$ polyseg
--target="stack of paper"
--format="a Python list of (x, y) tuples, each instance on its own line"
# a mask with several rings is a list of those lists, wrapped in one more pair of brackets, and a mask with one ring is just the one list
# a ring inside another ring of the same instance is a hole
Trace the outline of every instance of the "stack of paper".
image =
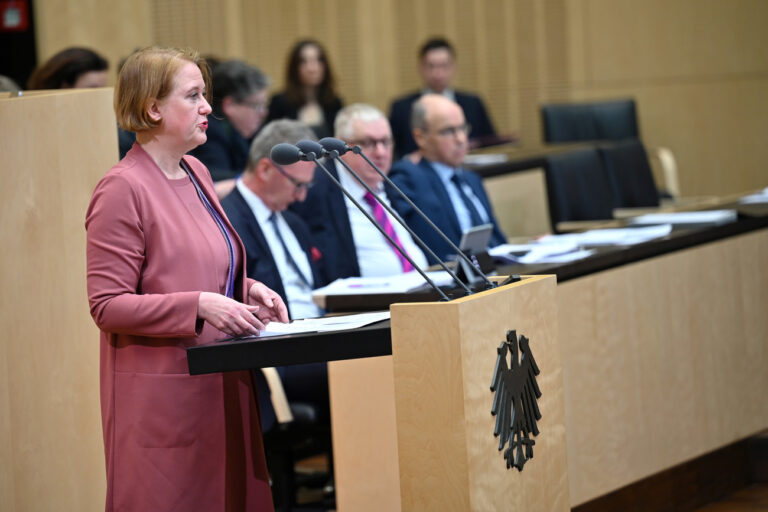
[(612, 228), (591, 230), (581, 233), (572, 233), (560, 235), (548, 235), (538, 240), (539, 244), (558, 243), (556, 244), (569, 243), (582, 247), (617, 246), (633, 245), (666, 236), (672, 231), (672, 224), (662, 224), (644, 227), (624, 228)]
[(724, 209), (720, 210), (710, 210), (687, 212), (656, 213), (643, 215), (629, 219), (629, 224), (634, 225), (667, 224), (690, 227), (699, 226), (713, 226), (728, 223), (737, 220), (737, 211), (732, 209)]
[[(322, 288), (314, 290), (313, 296), (345, 295), (358, 294), (381, 294), (406, 293), (425, 285), (426, 281), (417, 271), (383, 277), (355, 277), (339, 279)], [(446, 271), (437, 271), (425, 273), (438, 286), (451, 285), (454, 281)]]
[(757, 193), (744, 196), (739, 199), (739, 203), (744, 204), (759, 204), (768, 203), (768, 187)]
[(290, 323), (271, 322), (267, 325), (267, 329), (260, 332), (259, 337), (263, 337), (314, 332), (324, 332), (355, 329), (367, 325), (385, 320), (390, 318), (390, 311), (381, 311), (375, 312), (339, 316), (316, 318), (312, 318), (296, 320)]

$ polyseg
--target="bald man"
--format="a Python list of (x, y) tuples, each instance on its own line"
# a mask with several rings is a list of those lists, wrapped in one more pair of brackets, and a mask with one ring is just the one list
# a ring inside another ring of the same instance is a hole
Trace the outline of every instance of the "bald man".
[[(498, 225), (480, 177), (461, 166), (469, 148), (468, 135), (469, 129), (461, 107), (455, 102), (441, 95), (427, 94), (414, 103), (411, 119), (412, 132), (422, 157), (417, 164), (403, 158), (392, 167), (390, 179), (458, 246), (462, 233), (474, 226), (491, 223), (494, 231), (489, 246), (501, 245), (507, 240)], [(391, 192), (392, 204), (408, 224), (430, 247), (442, 260), (455, 253), (402, 198)]]

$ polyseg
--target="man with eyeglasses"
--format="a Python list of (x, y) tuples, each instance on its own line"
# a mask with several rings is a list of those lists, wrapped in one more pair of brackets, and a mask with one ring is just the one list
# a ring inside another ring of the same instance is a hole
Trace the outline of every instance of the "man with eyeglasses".
[[(331, 281), (337, 278), (357, 276), (369, 277), (393, 275), (413, 270), (411, 265), (332, 182), (322, 170), (318, 169), (315, 174), (316, 186), (309, 192), (306, 202), (291, 206), (307, 222), (324, 255), (327, 276)], [(388, 121), (381, 111), (367, 104), (353, 104), (342, 109), (337, 115), (334, 126), (335, 136), (351, 146), (359, 145), (363, 151), (384, 173), (388, 173), (392, 162), (392, 136)], [(409, 234), (339, 162), (328, 162), (326, 165), (335, 177), (409, 256), (417, 265), (425, 266), (426, 258)], [(389, 201), (382, 185), (383, 178), (360, 156), (348, 151), (342, 158), (383, 201)]]
[[(285, 119), (270, 122), (260, 131), (251, 144), (247, 166), (230, 194), (220, 202), (235, 230), (243, 242), (246, 252), (246, 275), (266, 284), (283, 298), (292, 319), (322, 316), (322, 311), (312, 302), (311, 291), (327, 283), (322, 266), (324, 259), (321, 252), (316, 248), (306, 225), (297, 215), (287, 209), (292, 202), (304, 200), (313, 182), (314, 164), (310, 162), (298, 162), (291, 165), (281, 166), (271, 161), (269, 154), (274, 145), (282, 142), (293, 143), (306, 139), (315, 140), (314, 132), (305, 124), (298, 121)], [(281, 367), (277, 369), (289, 402), (300, 402), (312, 405), (319, 421), (328, 422), (330, 417), (327, 385), (327, 367), (325, 363)], [(262, 413), (262, 430), (268, 432), (276, 420), (271, 406), (266, 383), (260, 378), (259, 397)]]
[[(215, 182), (233, 179), (242, 172), (246, 165), (250, 143), (267, 116), (267, 89), (269, 85), (269, 78), (257, 68), (240, 60), (231, 60), (220, 63), (212, 70), (211, 85), (213, 113), (208, 117), (207, 141), (191, 152), (208, 167)], [(231, 190), (232, 181), (226, 191)], [(217, 193), (221, 187), (217, 184)]]
[[(423, 95), (413, 106), (411, 121), (413, 136), (420, 150), (421, 160), (415, 164), (407, 157), (399, 161), (392, 167), (391, 180), (458, 246), (463, 232), (475, 226), (489, 223), (494, 225), (490, 245), (495, 246), (505, 242), (506, 238), (499, 227), (480, 177), (471, 171), (461, 167), (468, 150), (468, 137), (470, 128), (459, 105), (443, 95)], [(419, 235), (442, 260), (454, 256), (454, 250), (398, 195), (390, 194), (393, 205), (415, 233)]]
[(220, 202), (247, 250), (246, 275), (261, 281), (282, 296), (293, 319), (319, 316), (321, 312), (311, 299), (312, 290), (326, 283), (322, 269), (322, 254), (315, 246), (307, 227), (300, 217), (287, 209), (294, 201), (303, 201), (312, 183), (314, 168), (313, 162), (298, 162), (291, 165), (281, 166), (271, 161), (269, 154), (274, 145), (282, 142), (295, 143), (303, 139), (314, 139), (314, 134), (309, 127), (297, 121), (279, 120), (267, 124), (252, 143), (247, 166), (232, 192)]

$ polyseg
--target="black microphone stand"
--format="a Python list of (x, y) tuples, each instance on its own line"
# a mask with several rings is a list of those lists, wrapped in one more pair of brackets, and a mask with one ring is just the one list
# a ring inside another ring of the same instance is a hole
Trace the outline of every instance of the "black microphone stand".
[(319, 168), (323, 170), (328, 177), (345, 195), (366, 217), (380, 232), (398, 251), (413, 267), (425, 280), (440, 295), (442, 300), (447, 301), (451, 300), (426, 274), (412, 259), (384, 230), (378, 223), (346, 189), (344, 189), (337, 179), (333, 175), (318, 159), (314, 151), (302, 151), (306, 159), (314, 162)]
[(378, 203), (397, 220), (399, 224), (405, 228), (417, 243), (432, 256), (445, 271), (450, 274), (454, 281), (464, 288), (467, 294), (473, 294), (472, 290), (451, 270), (447, 266), (411, 228), (405, 223), (397, 212), (380, 198), (376, 194), (369, 186), (344, 160), (340, 158), (339, 152), (336, 150), (326, 150), (327, 155), (338, 162), (347, 169), (352, 176), (370, 193), (374, 196)]
[[(321, 139), (320, 144), (324, 146), (324, 142), (338, 152), (335, 148), (339, 142), (343, 144), (345, 148), (360, 156), (395, 190), (440, 237), (456, 252), (458, 257), (464, 260), (473, 271), (482, 278), (485, 283), (487, 290), (496, 286), (458, 247), (410, 200), (405, 193), (376, 166), (365, 154), (359, 146), (351, 147), (339, 139), (329, 138)], [(440, 258), (435, 258), (440, 262)]]

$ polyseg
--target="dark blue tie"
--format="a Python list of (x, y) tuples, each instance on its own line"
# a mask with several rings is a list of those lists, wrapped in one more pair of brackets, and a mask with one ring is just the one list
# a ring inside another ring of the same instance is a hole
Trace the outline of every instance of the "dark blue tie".
[(300, 281), (306, 286), (311, 289), (312, 287), (309, 281), (302, 272), (290, 252), (283, 238), (278, 225), (276, 212), (274, 212), (269, 216), (269, 221), (271, 222), (277, 237), (284, 251), (288, 263), (298, 275)]
[(451, 180), (457, 188), (459, 195), (469, 213), (472, 226), (477, 226), (484, 223), (480, 214), (473, 202), (466, 193), (463, 188), (463, 181), (457, 172), (454, 172), (451, 178)]

